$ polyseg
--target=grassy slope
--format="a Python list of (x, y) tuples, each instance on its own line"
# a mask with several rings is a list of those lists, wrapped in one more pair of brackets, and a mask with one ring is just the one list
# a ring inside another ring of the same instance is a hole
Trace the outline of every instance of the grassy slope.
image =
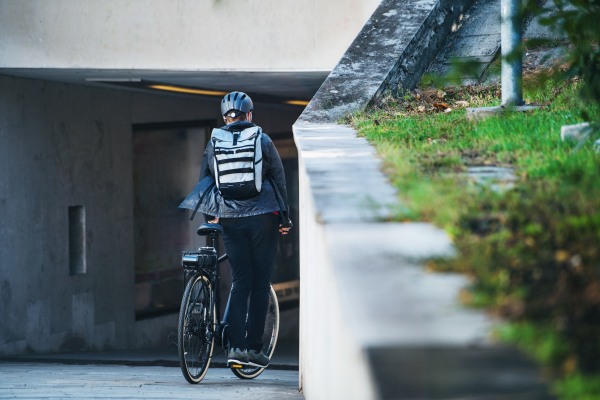
[[(541, 362), (566, 377), (558, 382), (555, 389), (563, 399), (600, 398), (599, 364), (600, 345), (600, 156), (596, 156), (590, 142), (573, 154), (574, 143), (560, 141), (560, 126), (582, 122), (581, 113), (586, 110), (595, 120), (599, 118), (597, 107), (576, 103), (577, 83), (573, 83), (559, 90), (542, 90), (529, 94), (529, 101), (547, 105), (542, 110), (497, 117), (478, 122), (466, 122), (464, 110), (454, 107), (456, 100), (468, 101), (470, 106), (498, 105), (498, 87), (491, 86), (486, 89), (458, 88), (435, 100), (436, 95), (407, 98), (389, 103), (382, 109), (372, 109), (353, 116), (347, 120), (375, 145), (393, 182), (400, 190), (401, 202), (395, 220), (426, 220), (443, 227), (453, 236), (460, 255), (457, 259), (431, 264), (435, 269), (465, 272), (475, 277), (473, 286), (461, 296), (463, 301), (475, 306), (484, 306), (512, 321), (499, 335), (521, 346)], [(468, 165), (495, 165), (513, 167), (519, 179), (513, 189), (499, 193), (474, 184), (463, 174)], [(432, 101), (443, 101), (454, 109), (448, 113), (432, 111)]]

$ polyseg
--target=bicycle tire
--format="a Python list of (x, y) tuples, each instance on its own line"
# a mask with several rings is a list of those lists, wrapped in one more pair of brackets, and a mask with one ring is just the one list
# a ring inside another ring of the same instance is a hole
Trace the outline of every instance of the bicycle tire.
[(214, 329), (216, 325), (216, 316), (214, 306), (209, 311), (211, 299), (213, 295), (210, 281), (204, 275), (196, 274), (191, 278), (186, 287), (182, 300), (178, 324), (178, 350), (181, 369), (185, 379), (192, 384), (198, 384), (204, 377), (208, 369), (212, 355), (214, 344)]
[[(267, 318), (265, 322), (265, 331), (263, 335), (263, 344), (268, 340), (269, 342), (265, 353), (270, 359), (275, 349), (278, 337), (280, 316), (279, 307), (275, 291), (271, 285), (269, 295), (269, 307), (267, 313)], [(236, 377), (243, 379), (253, 379), (260, 375), (266, 368), (264, 367), (259, 367), (249, 366), (246, 368), (230, 368)]]

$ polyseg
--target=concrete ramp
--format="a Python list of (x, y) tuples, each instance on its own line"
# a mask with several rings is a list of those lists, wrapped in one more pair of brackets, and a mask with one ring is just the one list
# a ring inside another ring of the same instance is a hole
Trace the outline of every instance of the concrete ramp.
[(345, 115), (364, 108), (373, 98), (390, 92), (396, 94), (412, 88), (417, 84), (423, 72), (446, 42), (448, 35), (474, 0), (383, 0), (314, 97), (299, 119), (300, 122), (333, 122)]

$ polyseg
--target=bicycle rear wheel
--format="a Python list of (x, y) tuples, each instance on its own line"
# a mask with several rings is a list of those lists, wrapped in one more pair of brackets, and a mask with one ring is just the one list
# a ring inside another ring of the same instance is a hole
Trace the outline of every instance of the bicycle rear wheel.
[(185, 379), (190, 383), (195, 384), (200, 382), (206, 374), (211, 358), (214, 345), (214, 329), (216, 325), (214, 306), (210, 309), (212, 293), (210, 281), (204, 276), (197, 274), (190, 279), (185, 289), (180, 310), (178, 329), (178, 349), (181, 368)]
[[(274, 351), (277, 341), (279, 329), (279, 323), (280, 319), (279, 308), (276, 293), (271, 285), (269, 295), (269, 303), (265, 325), (265, 328), (262, 339), (265, 346), (265, 353), (270, 359)], [(247, 368), (231, 368), (232, 372), (238, 377), (244, 379), (251, 379), (256, 377), (262, 373), (265, 368), (250, 366), (245, 367)]]

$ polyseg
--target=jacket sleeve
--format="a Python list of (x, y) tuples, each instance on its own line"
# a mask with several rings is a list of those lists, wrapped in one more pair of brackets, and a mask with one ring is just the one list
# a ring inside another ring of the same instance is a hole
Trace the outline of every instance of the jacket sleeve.
[[(212, 171), (210, 169), (209, 165), (209, 161), (212, 157), (213, 149), (211, 140), (207, 145), (204, 153), (202, 159), (200, 176), (199, 181), (201, 181), (208, 176), (213, 175)], [(209, 221), (214, 219), (215, 217), (207, 214), (203, 214), (205, 221)]]
[(269, 176), (275, 184), (279, 193), (280, 194), (285, 206), (285, 214), (282, 219), (284, 226), (289, 222), (289, 207), (285, 176), (283, 166), (280, 157), (272, 140), (267, 135), (266, 148), (268, 155), (268, 163), (267, 176)]

